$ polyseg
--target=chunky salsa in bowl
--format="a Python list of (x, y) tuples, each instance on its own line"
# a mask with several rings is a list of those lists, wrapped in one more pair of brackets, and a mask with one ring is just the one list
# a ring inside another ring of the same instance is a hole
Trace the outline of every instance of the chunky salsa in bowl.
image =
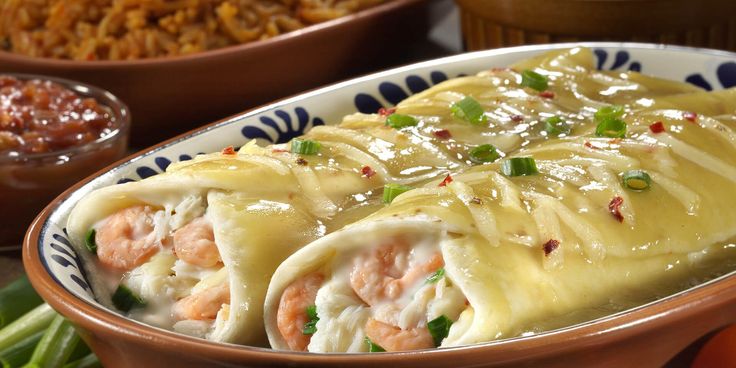
[(0, 247), (4, 248), (19, 244), (26, 227), (40, 210), (52, 199), (73, 183), (123, 156), (126, 152), (130, 117), (126, 106), (114, 96), (104, 90), (67, 80), (32, 75), (12, 74), (0, 74), (0, 201), (5, 209), (0, 214), (0, 219), (5, 224), (0, 231)]

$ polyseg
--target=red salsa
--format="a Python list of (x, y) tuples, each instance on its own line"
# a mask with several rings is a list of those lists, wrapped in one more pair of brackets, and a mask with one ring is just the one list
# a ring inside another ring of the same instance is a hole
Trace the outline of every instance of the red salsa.
[(58, 151), (86, 144), (107, 135), (117, 127), (111, 110), (93, 98), (82, 96), (58, 83), (36, 79), (24, 81), (13, 77), (0, 75), (0, 155), (41, 153)]

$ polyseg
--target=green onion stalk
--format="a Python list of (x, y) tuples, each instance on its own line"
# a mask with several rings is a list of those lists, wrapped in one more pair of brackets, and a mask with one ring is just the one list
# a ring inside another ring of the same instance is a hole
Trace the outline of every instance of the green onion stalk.
[(0, 328), (4, 327), (34, 308), (42, 304), (43, 300), (39, 296), (32, 287), (26, 275), (24, 275), (0, 290)]
[(75, 350), (80, 341), (80, 339), (70, 321), (66, 320), (63, 316), (57, 315), (53, 320), (34, 350), (29, 362), (23, 368), (62, 368)]

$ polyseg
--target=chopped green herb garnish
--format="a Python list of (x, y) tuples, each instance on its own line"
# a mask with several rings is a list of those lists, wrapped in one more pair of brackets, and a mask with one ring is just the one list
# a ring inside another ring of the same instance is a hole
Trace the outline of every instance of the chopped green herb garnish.
[(557, 137), (569, 134), (571, 130), (571, 126), (560, 117), (558, 116), (555, 116), (545, 119), (544, 124), (544, 130), (547, 134), (548, 137)]
[(96, 238), (96, 230), (92, 227), (87, 233), (85, 237), (85, 245), (88, 250), (92, 253), (96, 254), (97, 249)]
[(120, 284), (112, 296), (112, 302), (115, 307), (120, 310), (124, 312), (128, 312), (132, 309), (137, 308), (144, 307), (146, 304), (141, 298), (133, 293), (129, 288), (122, 284)]
[(413, 117), (408, 115), (398, 114), (394, 113), (394, 114), (389, 115), (386, 119), (385, 125), (389, 126), (395, 129), (401, 129), (405, 127), (414, 126), (418, 124), (418, 120)]
[(469, 158), (472, 162), (477, 163), (483, 163), (496, 161), (500, 156), (495, 146), (488, 144), (484, 144), (474, 148), (469, 151)]
[(364, 340), (368, 347), (368, 351), (371, 352), (385, 352), (386, 350), (380, 346), (374, 343), (366, 336)]
[(426, 283), (435, 283), (445, 275), (445, 270), (442, 266), (442, 268), (440, 268), (431, 275), (426, 279)]
[(440, 346), (443, 339), (447, 337), (449, 333), (450, 328), (453, 322), (445, 315), (440, 316), (427, 323), (427, 327), (430, 333), (433, 338), (435, 346)]
[(306, 308), (306, 313), (309, 319), (305, 324), (302, 331), (304, 335), (311, 335), (317, 332), (316, 323), (320, 320), (317, 314), (316, 305), (311, 305)]
[(383, 194), (383, 203), (387, 204), (392, 202), (397, 196), (414, 188), (404, 185), (389, 183), (390, 184), (385, 184)]
[(527, 87), (529, 87), (538, 91), (543, 91), (548, 89), (548, 78), (538, 73), (531, 70), (524, 70), (521, 74), (522, 78), (521, 85)]
[(597, 137), (620, 138), (624, 138), (626, 134), (627, 126), (626, 122), (620, 119), (616, 118), (605, 118), (597, 125), (595, 133)]
[(651, 178), (647, 172), (640, 170), (629, 170), (622, 174), (623, 179), (623, 183), (626, 188), (638, 191), (644, 190), (649, 188), (651, 184)]
[(536, 174), (539, 172), (536, 165), (534, 158), (530, 157), (514, 157), (504, 161), (501, 168), (503, 174), (507, 176), (513, 177), (518, 176), (527, 176)]
[(318, 153), (321, 149), (321, 145), (319, 142), (310, 140), (294, 139), (291, 143), (291, 152), (293, 153), (305, 155), (313, 155)]
[(451, 109), (452, 114), (457, 118), (478, 125), (487, 122), (487, 118), (481, 105), (472, 97), (468, 96), (452, 104)]
[(624, 109), (623, 106), (617, 105), (610, 105), (601, 108), (597, 110), (594, 116), (595, 121), (602, 121), (606, 119), (617, 119), (622, 117), (624, 113)]

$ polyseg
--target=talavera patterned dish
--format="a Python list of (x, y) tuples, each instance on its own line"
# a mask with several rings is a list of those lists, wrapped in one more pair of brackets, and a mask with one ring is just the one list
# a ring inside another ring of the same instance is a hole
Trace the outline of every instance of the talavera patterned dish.
[[(571, 43), (501, 49), (460, 55), (403, 67), (341, 83), (283, 100), (188, 133), (134, 155), (104, 170), (69, 189), (48, 206), (38, 217), (27, 233), (24, 244), (24, 263), (33, 284), (51, 305), (78, 325), (84, 338), (107, 367), (176, 365), (186, 367), (247, 365), (252, 366), (371, 366), (375, 365), (436, 367), (449, 366), (564, 366), (593, 364), (611, 366), (660, 366), (697, 338), (736, 320), (736, 277), (731, 273), (696, 287), (638, 308), (581, 324), (535, 335), (464, 347), (425, 351), (387, 354), (313, 354), (278, 352), (268, 349), (212, 343), (148, 326), (111, 312), (95, 302), (79, 258), (69, 244), (63, 227), (70, 210), (81, 197), (96, 188), (144, 178), (163, 172), (170, 163), (190, 159), (198, 153), (217, 151), (229, 145), (239, 146), (253, 138), (282, 143), (317, 125), (338, 123), (343, 115), (357, 111), (369, 113), (396, 103), (445, 79), (486, 69), (505, 66), (548, 50), (576, 46)], [(710, 90), (736, 86), (736, 54), (712, 50), (629, 43), (586, 43), (594, 50), (599, 70), (635, 70), (659, 77), (689, 82)]]

